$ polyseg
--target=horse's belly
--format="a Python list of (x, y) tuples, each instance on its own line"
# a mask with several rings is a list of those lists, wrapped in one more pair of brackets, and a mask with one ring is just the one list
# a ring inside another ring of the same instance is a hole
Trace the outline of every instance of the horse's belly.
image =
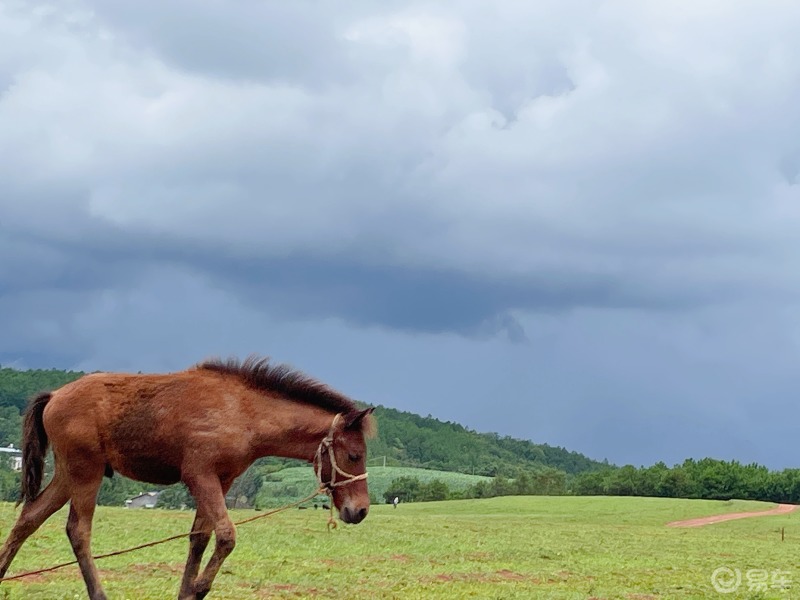
[(147, 455), (127, 455), (116, 461), (112, 461), (112, 468), (124, 476), (135, 480), (162, 485), (169, 485), (180, 481), (181, 471), (177, 466), (164, 461), (157, 456)]
[(111, 467), (116, 471), (129, 478), (150, 483), (167, 485), (178, 482), (181, 477), (180, 466), (183, 452), (180, 446), (180, 438), (175, 431), (170, 432), (163, 429), (165, 419), (153, 403), (143, 400), (130, 405), (110, 423), (103, 441)]

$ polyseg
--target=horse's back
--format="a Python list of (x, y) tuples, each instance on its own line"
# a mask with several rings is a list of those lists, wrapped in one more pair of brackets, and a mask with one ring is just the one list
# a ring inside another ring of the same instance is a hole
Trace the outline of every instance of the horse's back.
[(96, 421), (100, 427), (114, 420), (122, 413), (144, 403), (151, 405), (175, 401), (180, 389), (189, 387), (185, 377), (178, 375), (149, 375), (118, 373), (92, 373), (84, 376), (52, 392), (45, 414), (45, 424), (56, 419), (69, 420)]

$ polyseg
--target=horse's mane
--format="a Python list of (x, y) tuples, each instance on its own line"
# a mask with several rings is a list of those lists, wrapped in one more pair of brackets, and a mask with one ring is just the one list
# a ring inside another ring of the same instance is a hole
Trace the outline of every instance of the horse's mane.
[(250, 356), (242, 362), (235, 358), (225, 360), (217, 359), (210, 359), (198, 364), (196, 368), (235, 376), (251, 388), (262, 391), (278, 393), (290, 400), (316, 406), (335, 413), (349, 413), (358, 409), (354, 401), (324, 384), (286, 365), (273, 365), (267, 357)]

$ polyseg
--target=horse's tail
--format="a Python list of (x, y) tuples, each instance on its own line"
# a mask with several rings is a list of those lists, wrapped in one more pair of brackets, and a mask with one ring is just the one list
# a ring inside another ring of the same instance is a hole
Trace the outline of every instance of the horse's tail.
[(44, 392), (31, 399), (25, 412), (23, 424), (22, 472), (21, 491), (17, 505), (23, 502), (32, 502), (38, 495), (41, 488), (43, 475), (45, 458), (49, 443), (43, 422), (43, 412), (51, 397), (51, 392)]

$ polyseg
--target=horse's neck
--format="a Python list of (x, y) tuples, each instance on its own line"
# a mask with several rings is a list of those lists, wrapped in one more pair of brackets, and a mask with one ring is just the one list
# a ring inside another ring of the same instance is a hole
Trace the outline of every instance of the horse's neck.
[(274, 456), (311, 461), (322, 439), (329, 431), (334, 415), (315, 407), (310, 407), (289, 403), (277, 402), (272, 409), (261, 416), (257, 446), (257, 456)]

